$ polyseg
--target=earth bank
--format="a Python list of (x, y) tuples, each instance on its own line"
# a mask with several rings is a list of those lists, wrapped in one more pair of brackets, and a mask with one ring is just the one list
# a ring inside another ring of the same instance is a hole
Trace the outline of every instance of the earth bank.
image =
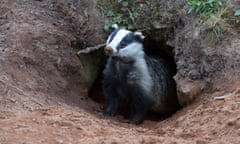
[[(225, 37), (212, 45), (208, 43), (211, 25), (207, 23), (200, 24), (197, 16), (193, 14), (186, 15), (187, 8), (185, 0), (153, 1), (159, 5), (159, 19), (153, 19), (143, 23), (138, 27), (145, 28), (144, 33), (154, 40), (173, 48), (172, 57), (176, 60), (177, 72), (175, 79), (177, 84), (179, 99), (185, 107), (170, 118), (158, 120), (148, 119), (138, 126), (125, 123), (122, 115), (115, 118), (105, 118), (101, 116), (103, 105), (92, 100), (87, 94), (88, 86), (91, 85), (100, 68), (95, 66), (103, 61), (95, 58), (104, 53), (100, 50), (92, 55), (77, 57), (76, 53), (78, 49), (96, 45), (104, 42), (107, 35), (103, 30), (105, 17), (94, 0), (71, 0), (67, 2), (62, 0), (2, 0), (0, 6), (0, 104), (0, 143), (7, 143), (170, 143), (195, 143), (199, 144), (210, 143), (240, 143), (240, 92), (239, 88), (240, 46), (239, 29), (233, 26), (224, 31)], [(239, 7), (239, 2), (235, 1), (228, 2), (231, 9)], [(223, 100), (216, 100), (220, 95)]]

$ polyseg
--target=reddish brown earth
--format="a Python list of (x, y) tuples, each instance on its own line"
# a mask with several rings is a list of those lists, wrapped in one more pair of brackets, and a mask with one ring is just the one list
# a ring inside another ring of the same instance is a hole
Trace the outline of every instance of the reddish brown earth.
[(227, 100), (214, 100), (207, 95), (201, 101), (183, 109), (170, 118), (162, 121), (153, 121), (147, 120), (142, 124), (137, 126), (135, 125), (124, 123), (122, 117), (112, 118), (104, 118), (93, 111), (89, 112), (78, 107), (63, 106), (59, 107), (46, 107), (29, 112), (11, 112), (1, 111), (0, 124), (0, 139), (1, 143), (61, 143), (65, 144), (72, 143), (165, 143), (169, 144), (186, 143), (193, 144), (191, 143), (202, 144), (213, 143), (217, 144), (221, 143), (225, 144), (226, 143), (238, 144), (240, 141), (240, 92), (238, 91), (228, 94)]
[[(234, 77), (229, 76), (228, 86), (223, 86), (208, 93), (201, 94), (191, 105), (185, 107), (168, 119), (157, 119), (147, 118), (142, 125), (135, 125), (126, 123), (121, 115), (114, 118), (106, 118), (101, 115), (103, 106), (88, 98), (86, 88), (79, 85), (79, 71), (83, 66), (75, 54), (76, 50), (72, 48), (73, 43), (79, 42), (79, 45), (85, 45), (85, 40), (88, 44), (95, 45), (105, 40), (101, 33), (102, 21), (101, 15), (91, 8), (96, 4), (91, 1), (87, 1), (70, 0), (68, 3), (63, 0), (1, 0), (0, 5), (0, 144), (10, 144), (14, 143), (21, 144), (33, 144), (47, 143), (51, 144), (106, 143), (150, 143), (183, 144), (187, 143), (192, 144), (206, 144), (210, 143), (219, 144), (240, 144), (240, 82)], [(239, 39), (230, 45), (239, 45)], [(80, 4), (83, 9), (76, 9)], [(215, 99), (221, 97), (224, 99)]]

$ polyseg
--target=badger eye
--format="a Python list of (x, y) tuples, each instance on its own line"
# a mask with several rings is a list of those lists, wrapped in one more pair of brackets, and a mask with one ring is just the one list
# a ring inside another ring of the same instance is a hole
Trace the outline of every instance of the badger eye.
[(135, 42), (135, 38), (133, 34), (131, 33), (129, 33), (129, 34), (125, 36), (119, 44), (117, 48), (117, 49), (121, 49), (125, 47), (129, 44), (133, 42), (134, 40)]
[(123, 48), (127, 46), (127, 43), (125, 42), (121, 42), (119, 45), (119, 49)]

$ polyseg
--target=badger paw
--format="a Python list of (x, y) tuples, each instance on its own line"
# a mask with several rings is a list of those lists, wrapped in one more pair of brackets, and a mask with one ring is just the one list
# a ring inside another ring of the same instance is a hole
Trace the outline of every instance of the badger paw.
[(143, 121), (143, 116), (141, 115), (132, 115), (134, 116), (130, 116), (129, 121), (129, 123), (137, 124), (141, 124)]
[(110, 109), (106, 109), (103, 113), (104, 116), (111, 116), (112, 117), (116, 115), (116, 111), (115, 113), (114, 111)]

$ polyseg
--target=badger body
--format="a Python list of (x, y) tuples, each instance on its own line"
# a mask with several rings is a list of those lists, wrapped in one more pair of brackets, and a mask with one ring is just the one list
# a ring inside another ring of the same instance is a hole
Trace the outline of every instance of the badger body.
[(163, 59), (159, 58), (155, 58), (147, 56), (144, 52), (142, 42), (144, 37), (141, 33), (137, 32), (132, 32), (125, 29), (120, 29), (116, 27), (114, 31), (108, 38), (106, 43), (105, 52), (109, 57), (107, 63), (103, 72), (103, 89), (107, 99), (107, 106), (104, 113), (105, 115), (112, 116), (116, 115), (119, 105), (125, 101), (128, 101), (130, 105), (130, 115), (129, 120), (134, 123), (138, 123), (142, 122), (145, 114), (149, 111), (153, 111), (162, 114), (171, 114), (175, 112), (180, 106), (177, 99), (175, 83), (169, 70), (167, 64)]

